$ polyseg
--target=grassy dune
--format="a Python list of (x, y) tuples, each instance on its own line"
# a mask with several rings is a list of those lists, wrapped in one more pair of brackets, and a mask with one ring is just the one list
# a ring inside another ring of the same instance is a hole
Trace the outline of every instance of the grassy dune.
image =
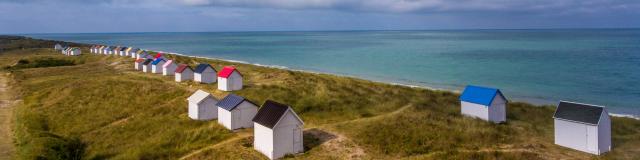
[[(194, 65), (200, 62), (212, 63), (217, 70), (226, 65), (235, 65), (245, 77), (245, 89), (233, 92), (258, 103), (271, 99), (291, 105), (306, 123), (304, 137), (306, 151), (302, 154), (286, 157), (293, 159), (633, 159), (640, 159), (640, 121), (627, 118), (613, 118), (613, 151), (598, 157), (553, 145), (553, 106), (534, 106), (523, 103), (511, 103), (508, 107), (508, 124), (494, 124), (461, 116), (459, 112), (459, 102), (455, 93), (398, 86), (324, 74), (317, 74), (283, 70), (229, 62), (170, 55), (169, 58)], [(26, 159), (153, 159), (263, 159), (267, 158), (252, 149), (251, 129), (233, 133), (225, 129), (215, 121), (196, 121), (188, 119), (186, 98), (197, 89), (204, 89), (221, 99), (228, 93), (216, 90), (216, 85), (204, 85), (191, 82), (175, 83), (172, 77), (134, 71), (132, 58), (86, 54), (88, 48), (83, 48), (84, 55), (77, 57), (66, 57), (50, 49), (27, 45), (21, 48), (5, 49), (0, 55), (0, 66), (13, 77), (12, 84), (23, 101), (15, 110), (15, 132), (19, 159)], [(21, 59), (32, 63), (37, 59), (64, 61), (72, 61), (72, 65), (26, 65), (22, 67), (14, 67)], [(40, 41), (31, 44), (48, 44)]]

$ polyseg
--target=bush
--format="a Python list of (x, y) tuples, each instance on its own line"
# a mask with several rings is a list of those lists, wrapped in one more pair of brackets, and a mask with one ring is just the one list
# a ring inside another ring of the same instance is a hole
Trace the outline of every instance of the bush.
[(34, 68), (52, 67), (61, 66), (69, 66), (76, 65), (76, 63), (72, 60), (59, 59), (51, 58), (41, 58), (39, 59), (35, 59), (31, 61), (27, 59), (22, 59), (18, 61), (15, 65), (7, 67), (6, 69), (15, 69)]

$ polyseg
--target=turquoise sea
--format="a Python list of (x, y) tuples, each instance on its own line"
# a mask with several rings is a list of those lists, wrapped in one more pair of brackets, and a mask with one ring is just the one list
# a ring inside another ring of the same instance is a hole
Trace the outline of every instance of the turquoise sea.
[(610, 112), (640, 116), (640, 29), (552, 29), (547, 30), (451, 30), (429, 31), (326, 31), (304, 32), (221, 32), (175, 33), (94, 33), (72, 34), (30, 34), (24, 35), (36, 38), (99, 44), (133, 46), (151, 50), (165, 51), (189, 55), (241, 61), (256, 64), (285, 67), (292, 69), (352, 76), (377, 81), (451, 90), (462, 90), (466, 84), (470, 84), (500, 88), (511, 101), (525, 101), (540, 104), (555, 104), (560, 100), (574, 101), (606, 106)]

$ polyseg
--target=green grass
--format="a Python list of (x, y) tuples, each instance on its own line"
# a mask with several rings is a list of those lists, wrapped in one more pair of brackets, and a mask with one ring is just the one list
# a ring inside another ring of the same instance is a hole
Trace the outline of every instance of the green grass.
[[(268, 98), (291, 105), (305, 122), (305, 153), (288, 157), (292, 159), (341, 159), (346, 158), (383, 159), (560, 159), (568, 158), (640, 159), (640, 121), (624, 118), (613, 118), (613, 135), (614, 151), (599, 157), (553, 145), (552, 106), (535, 106), (523, 103), (511, 103), (508, 107), (508, 124), (493, 124), (459, 115), (458, 94), (445, 91), (437, 91), (378, 83), (352, 78), (284, 70), (220, 61), (169, 55), (171, 59), (192, 65), (202, 62), (211, 63), (217, 70), (227, 65), (235, 65), (245, 77), (245, 89), (233, 92), (260, 104)], [(230, 132), (214, 121), (195, 121), (188, 118), (186, 98), (197, 89), (203, 89), (221, 98), (228, 93), (216, 90), (216, 85), (197, 84), (192, 82), (175, 83), (171, 77), (134, 71), (131, 58), (87, 54), (76, 57), (66, 57), (50, 49), (27, 49), (12, 49), (0, 54), (0, 66), (11, 66), (21, 60), (32, 61), (43, 57), (58, 60), (73, 60), (75, 65), (38, 68), (27, 67), (4, 69), (11, 73), (23, 101), (16, 109), (16, 135), (18, 155), (22, 159), (68, 159), (74, 157), (84, 159), (175, 159), (206, 147), (215, 146), (191, 157), (191, 159), (265, 159), (251, 147), (251, 137), (241, 137), (241, 133)], [(88, 53), (87, 48), (83, 48), (83, 53)]]

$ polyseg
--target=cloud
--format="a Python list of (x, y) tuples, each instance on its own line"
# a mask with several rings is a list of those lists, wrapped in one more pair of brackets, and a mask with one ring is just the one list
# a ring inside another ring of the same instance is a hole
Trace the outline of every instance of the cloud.
[(618, 9), (629, 10), (640, 9), (640, 1), (634, 0), (180, 0), (181, 4), (191, 6), (211, 6), (234, 7), (292, 9), (328, 9), (354, 11), (385, 12), (405, 13), (410, 12), (461, 12), (478, 11), (511, 12), (550, 11), (564, 12), (571, 11), (594, 11)]

